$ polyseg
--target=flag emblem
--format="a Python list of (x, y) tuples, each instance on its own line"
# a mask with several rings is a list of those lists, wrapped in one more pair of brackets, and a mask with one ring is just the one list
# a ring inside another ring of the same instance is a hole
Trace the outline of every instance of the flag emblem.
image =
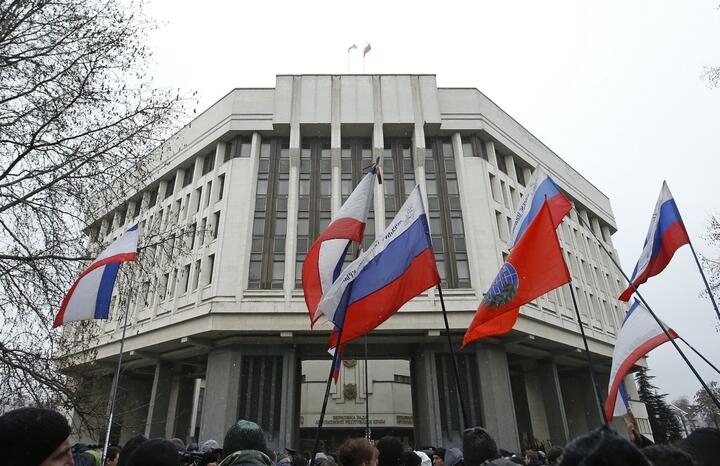
[(511, 301), (515, 296), (519, 288), (519, 278), (517, 272), (511, 263), (506, 262), (501, 269), (491, 285), (487, 293), (484, 295), (483, 302), (487, 307), (497, 308)]

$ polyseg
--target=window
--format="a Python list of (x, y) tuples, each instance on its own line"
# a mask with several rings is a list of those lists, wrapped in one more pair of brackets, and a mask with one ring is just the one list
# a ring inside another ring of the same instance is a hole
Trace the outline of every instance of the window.
[(206, 192), (205, 207), (208, 207), (210, 203), (212, 190), (211, 191), (212, 185), (212, 181), (209, 181), (206, 185), (205, 194)]
[(207, 284), (211, 284), (213, 279), (213, 274), (215, 255), (213, 254), (208, 256), (207, 261), (206, 267), (207, 269)]
[(394, 382), (396, 383), (407, 384), (411, 384), (411, 377), (406, 375), (394, 374)]
[(439, 271), (444, 285), (450, 288), (470, 288), (470, 279), (463, 221), (453, 149), (449, 138), (438, 138), (427, 138), (425, 159), (429, 222), (432, 240)]
[(462, 136), (462, 142), (463, 156), (468, 157), (478, 157), (483, 159), (487, 161), (488, 159), (485, 141), (474, 135), (468, 136)]
[(134, 219), (138, 217), (140, 213), (141, 209), (141, 201), (140, 199), (136, 199), (135, 201), (134, 208), (132, 215), (133, 220)]
[(282, 289), (284, 269), (289, 173), (289, 145), (287, 139), (273, 138), (263, 142), (260, 147), (256, 195), (248, 286), (252, 289)]
[(168, 273), (164, 273), (161, 279), (160, 288), (160, 295), (159, 297), (161, 301), (164, 301), (167, 297), (168, 288), (169, 280), (169, 271)]
[[(341, 196), (343, 204), (353, 190), (365, 175), (368, 168), (373, 164), (371, 140), (365, 138), (348, 138), (343, 141), (341, 153)], [(368, 215), (367, 221), (364, 232), (363, 247), (368, 247), (374, 240), (375, 227), (374, 206), (371, 205)], [(350, 254), (346, 255), (346, 261), (351, 261), (357, 254), (358, 249), (356, 244), (353, 244)]]
[(156, 205), (158, 198), (158, 191), (159, 190), (155, 189), (150, 194), (148, 201), (148, 208), (154, 207)]
[(193, 212), (194, 213), (200, 212), (202, 193), (202, 186), (195, 190), (195, 206)]
[(213, 239), (217, 239), (218, 235), (220, 220), (220, 211), (218, 211), (214, 213), (214, 215), (212, 229), (212, 237)]
[(233, 158), (242, 157), (250, 157), (251, 149), (251, 137), (238, 136), (231, 141), (227, 143), (225, 157), (224, 161), (226, 162)]
[(214, 167), (215, 155), (215, 150), (214, 150), (204, 156), (203, 161), (202, 175), (204, 175), (212, 171)]
[(197, 225), (198, 224), (194, 223), (188, 227), (186, 231), (186, 245), (190, 251), (194, 250)]
[(167, 185), (164, 199), (166, 199), (173, 195), (175, 182), (175, 176), (174, 176), (169, 180), (167, 181)]
[(525, 175), (524, 166), (518, 163), (517, 165), (516, 163), (516, 173), (517, 181), (520, 185), (525, 186), (526, 186), (526, 182)]
[(208, 235), (207, 236), (208, 231), (207, 230), (207, 218), (203, 218), (201, 223), (200, 232), (199, 230), (200, 242), (200, 246), (204, 245), (205, 241), (205, 239)]
[(218, 193), (217, 200), (219, 201), (223, 199), (224, 191), (225, 177), (224, 173), (218, 177)]
[(385, 203), (385, 225), (389, 225), (392, 220), (415, 186), (415, 178), (410, 139), (405, 138), (399, 139), (386, 139), (383, 160), (383, 165), (382, 169)]
[(505, 159), (505, 155), (499, 152), (496, 152), (497, 166), (499, 170), (507, 175), (507, 173), (508, 173)]
[(187, 186), (192, 183), (194, 174), (194, 167), (193, 165), (189, 165), (182, 170), (184, 170), (183, 183), (183, 187)]
[(329, 139), (323, 138), (303, 138), (300, 155), (297, 242), (297, 247), (295, 263), (295, 288), (300, 288), (302, 284), (302, 267), (309, 248), (322, 231), (328, 226), (331, 218), (331, 194), (332, 162)]
[(186, 264), (183, 269), (183, 272), (181, 277), (182, 283), (182, 288), (184, 293), (187, 293), (189, 289), (189, 285), (190, 269), (191, 268), (190, 264)]

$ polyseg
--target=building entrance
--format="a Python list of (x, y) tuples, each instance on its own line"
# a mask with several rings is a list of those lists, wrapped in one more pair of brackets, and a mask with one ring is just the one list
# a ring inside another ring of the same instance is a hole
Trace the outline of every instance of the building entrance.
[[(347, 438), (364, 436), (366, 427), (366, 403), (369, 410), (371, 439), (378, 439), (387, 435), (397, 436), (407, 445), (414, 445), (413, 429), (414, 425), (410, 362), (402, 359), (376, 359), (367, 361), (367, 382), (365, 378), (365, 360), (348, 358), (341, 363), (338, 382), (332, 384), (321, 436), (320, 451), (335, 451)], [(322, 405), (330, 363), (329, 360), (306, 360), (301, 363), (300, 440), (299, 448), (304, 451), (312, 451)]]

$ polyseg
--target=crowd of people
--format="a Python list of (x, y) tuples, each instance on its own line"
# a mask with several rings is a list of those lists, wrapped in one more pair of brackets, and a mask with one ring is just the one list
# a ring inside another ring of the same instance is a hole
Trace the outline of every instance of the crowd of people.
[(221, 444), (214, 440), (206, 440), (200, 445), (187, 446), (179, 439), (147, 438), (141, 434), (131, 438), (122, 446), (109, 446), (102, 465), (102, 447), (71, 443), (71, 429), (65, 417), (53, 410), (38, 408), (20, 408), (0, 416), (0, 464), (7, 466), (219, 466), (511, 466), (517, 464), (533, 466), (546, 465), (581, 466), (720, 466), (720, 430), (713, 428), (697, 429), (676, 445), (654, 445), (644, 437), (630, 433), (630, 441), (605, 425), (573, 440), (564, 447), (554, 447), (546, 451), (527, 450), (518, 455), (498, 448), (490, 432), (481, 427), (468, 428), (463, 431), (462, 448), (429, 447), (415, 450), (403, 445), (398, 437), (387, 436), (375, 441), (359, 438), (349, 438), (335, 452), (319, 452), (310, 460), (311, 453), (299, 453), (290, 447), (278, 453), (268, 448), (264, 431), (255, 422), (240, 420), (229, 428)]

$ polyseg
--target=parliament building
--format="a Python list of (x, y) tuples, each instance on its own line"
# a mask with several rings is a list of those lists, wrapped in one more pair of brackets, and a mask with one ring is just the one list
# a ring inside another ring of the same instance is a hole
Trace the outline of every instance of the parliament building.
[[(138, 222), (142, 235), (179, 232), (171, 247), (144, 248), (139, 260), (151, 268), (136, 281), (129, 307), (113, 299), (111, 320), (99, 322), (94, 364), (76, 368), (84, 395), (105, 405), (118, 361), (124, 310), (130, 314), (112, 440), (119, 443), (138, 433), (190, 441), (222, 440), (226, 429), (239, 418), (254, 420), (264, 429), (270, 446), (311, 449), (331, 361), (327, 351), (329, 323), (311, 328), (301, 286), (301, 269), (309, 248), (376, 158), (381, 162), (384, 183), (376, 184), (364, 240), (368, 246), (392, 219), (416, 183), (426, 195), (429, 225), (463, 386), (462, 390), (471, 424), (487, 427), (502, 448), (517, 452), (521, 447), (558, 445), (601, 424), (569, 288), (564, 286), (523, 307), (513, 332), (459, 348), (464, 332), (507, 254), (512, 215), (536, 166), (542, 166), (576, 207), (557, 229), (605, 395), (614, 342), (627, 307), (616, 299), (625, 285), (594, 237), (612, 252), (616, 226), (609, 198), (478, 89), (437, 87), (435, 75), (278, 75), (274, 87), (234, 89), (184, 127), (152, 155), (152, 179), (96, 219), (87, 232), (95, 251)], [(367, 402), (373, 437), (393, 433), (414, 447), (460, 444), (463, 424), (438, 294), (433, 288), (414, 299), (367, 337), (367, 363), (363, 338), (348, 346), (338, 383), (333, 384), (323, 437), (325, 449), (334, 447), (346, 436), (363, 434)], [(638, 402), (634, 384), (627, 383), (632, 406), (644, 432), (650, 434), (645, 406)], [(85, 427), (77, 416), (78, 437), (96, 442), (101, 432)]]

